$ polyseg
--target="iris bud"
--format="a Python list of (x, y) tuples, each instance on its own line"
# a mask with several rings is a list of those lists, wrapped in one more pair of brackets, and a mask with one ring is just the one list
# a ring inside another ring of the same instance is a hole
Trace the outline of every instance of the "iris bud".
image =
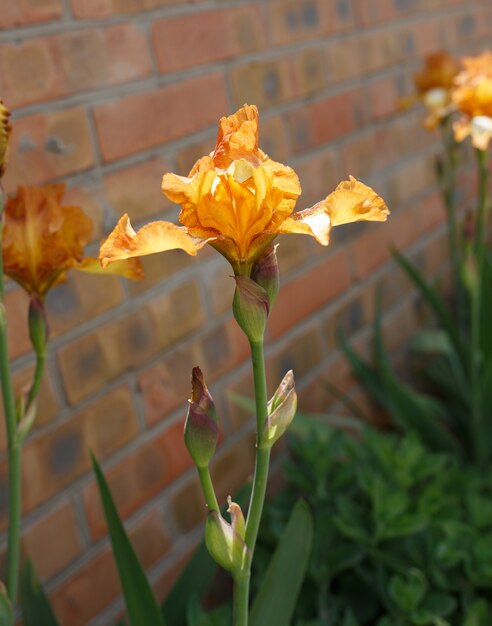
[(202, 372), (199, 367), (194, 367), (192, 373), (192, 394), (184, 430), (184, 438), (186, 446), (196, 466), (201, 469), (206, 468), (209, 464), (215, 452), (219, 434), (216, 410), (212, 397), (204, 381)]
[(279, 291), (280, 284), (278, 264), (276, 252), (278, 244), (270, 247), (259, 257), (253, 266), (251, 274), (252, 280), (265, 289), (269, 299), (269, 306), (271, 310)]
[(205, 531), (205, 541), (208, 551), (214, 559), (221, 567), (235, 575), (242, 571), (248, 551), (244, 538), (245, 528), (244, 517), (238, 504), (229, 501), (229, 511), (231, 515), (231, 524), (225, 521), (219, 513), (215, 511), (210, 512), (207, 519)]
[(48, 327), (45, 309), (43, 304), (37, 297), (32, 297), (30, 301), (28, 316), (29, 335), (33, 347), (37, 355), (43, 355), (45, 351), (48, 338)]
[(233, 310), (235, 318), (241, 328), (251, 342), (261, 342), (263, 338), (270, 309), (269, 298), (265, 289), (250, 278), (243, 276), (235, 276), (236, 284), (236, 288), (233, 301)]
[(295, 415), (297, 407), (297, 396), (295, 390), (294, 376), (291, 369), (284, 377), (273, 397), (268, 404), (268, 416), (265, 424), (260, 446), (263, 448), (272, 447), (275, 442), (283, 435), (292, 421)]

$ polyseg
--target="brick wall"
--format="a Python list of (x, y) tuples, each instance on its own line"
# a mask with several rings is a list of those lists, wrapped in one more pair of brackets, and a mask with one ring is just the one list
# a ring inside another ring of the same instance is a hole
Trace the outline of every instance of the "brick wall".
[[(283, 237), (279, 249), (283, 287), (269, 326), (268, 373), (272, 390), (290, 366), (295, 369), (302, 409), (326, 410), (330, 399), (322, 382), (327, 379), (349, 391), (353, 386), (347, 366), (335, 350), (334, 328), (339, 321), (365, 347), (375, 288), (382, 286), (388, 344), (395, 350), (420, 320), (414, 296), (389, 259), (388, 245), (404, 248), (429, 272), (439, 272), (445, 261), (444, 217), (433, 181), (433, 157), (437, 148), (436, 138), (421, 129), (421, 110), (399, 110), (399, 99), (411, 90), (411, 77), (424, 55), (443, 47), (459, 55), (491, 45), (492, 7), (489, 0), (51, 0), (0, 0), (0, 95), (13, 111), (14, 133), (6, 186), (11, 192), (19, 182), (67, 181), (69, 202), (82, 205), (97, 224), (97, 241), (127, 211), (136, 225), (157, 216), (175, 220), (178, 211), (160, 193), (160, 178), (166, 170), (186, 174), (196, 158), (212, 150), (218, 119), (246, 102), (259, 105), (261, 115), (260, 144), (270, 156), (296, 168), (304, 188), (300, 209), (323, 197), (350, 173), (370, 184), (385, 198), (393, 213), (387, 224), (341, 227), (333, 235), (333, 244), (326, 250), (304, 237)], [(136, 547), (161, 598), (200, 535), (205, 509), (194, 472), (181, 440), (191, 367), (200, 363), (219, 405), (224, 435), (213, 469), (221, 501), (250, 475), (254, 455), (251, 420), (228, 401), (228, 391), (250, 392), (248, 349), (230, 313), (233, 284), (226, 261), (208, 249), (195, 260), (178, 251), (146, 258), (146, 279), (139, 284), (75, 274), (48, 297), (52, 340), (38, 423), (24, 450), (24, 544), (50, 593), (63, 626), (110, 624), (122, 606), (88, 455), (90, 448), (102, 461)], [(26, 298), (12, 284), (7, 294), (12, 357), (19, 387), (27, 381), (34, 365), (25, 330)], [(5, 439), (1, 435), (0, 529), (5, 530)], [(467, 170), (463, 171), (464, 201), (474, 192)]]

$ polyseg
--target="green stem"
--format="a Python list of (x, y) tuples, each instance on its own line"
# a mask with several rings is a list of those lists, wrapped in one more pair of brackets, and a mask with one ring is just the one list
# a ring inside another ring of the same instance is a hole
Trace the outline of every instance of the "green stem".
[(449, 117), (441, 127), (445, 156), (442, 175), (439, 177), (443, 202), (446, 209), (448, 220), (448, 243), (451, 259), (453, 283), (459, 326), (463, 329), (465, 321), (464, 294), (462, 281), (463, 267), (461, 244), (458, 227), (456, 199), (457, 144), (454, 138)]
[(209, 470), (209, 467), (203, 468), (198, 468), (198, 472), (202, 488), (203, 493), (208, 507), (210, 511), (214, 510), (219, 512), (219, 507), (213, 486)]
[[(0, 245), (0, 376), (7, 437), (9, 501), (7, 550), (7, 591), (12, 604), (16, 605), (20, 556), (21, 484), (21, 461), (20, 446), (17, 435), (17, 415), (9, 359), (7, 337), (6, 312), (4, 298), (3, 265), (2, 245)], [(0, 244), (3, 234), (3, 191), (0, 186), (0, 213), (2, 217), (0, 224)]]
[(476, 236), (475, 243), (475, 252), (477, 276), (478, 277), (475, 291), (472, 295), (471, 338), (471, 365), (472, 407), (472, 419), (476, 459), (479, 464), (484, 463), (486, 452), (486, 443), (482, 429), (482, 414), (483, 410), (482, 403), (481, 375), (482, 363), (481, 330), (482, 319), (481, 314), (484, 264), (485, 260), (488, 203), (488, 168), (487, 155), (486, 151), (476, 150), (479, 173), (479, 179)]
[(257, 450), (255, 472), (253, 482), (253, 486), (246, 524), (246, 543), (250, 551), (250, 559), (252, 560), (264, 504), (269, 470), (270, 448), (261, 448), (261, 442), (263, 430), (267, 417), (267, 395), (264, 356), (262, 342), (255, 343), (250, 342), (254, 377), (257, 425)]
[(233, 617), (233, 622), (234, 626), (248, 626), (249, 587), (250, 581), (250, 571), (239, 573), (234, 579)]
[(249, 589), (251, 568), (262, 513), (265, 499), (269, 468), (270, 448), (262, 448), (261, 443), (263, 430), (267, 417), (267, 395), (263, 341), (258, 342), (250, 342), (255, 391), (257, 430), (257, 452), (254, 478), (252, 491), (246, 524), (245, 543), (249, 549), (248, 556), (244, 569), (234, 580), (234, 615), (233, 620), (234, 626), (248, 626)]

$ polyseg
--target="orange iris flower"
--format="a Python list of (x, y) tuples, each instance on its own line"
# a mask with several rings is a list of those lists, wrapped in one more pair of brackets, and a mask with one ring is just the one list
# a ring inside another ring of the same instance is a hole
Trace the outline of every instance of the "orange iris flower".
[(238, 112), (220, 120), (215, 151), (197, 161), (187, 177), (169, 173), (163, 176), (162, 190), (170, 200), (182, 206), (179, 220), (182, 226), (162, 221), (153, 222), (134, 232), (127, 215), (123, 216), (101, 248), (100, 257), (103, 267), (117, 260), (179, 248), (194, 256), (200, 248), (209, 243), (229, 260), (236, 274), (249, 275), (253, 263), (280, 233), (302, 233), (314, 236), (322, 245), (327, 245), (332, 226), (360, 220), (384, 221), (389, 213), (384, 201), (370, 188), (351, 177), (349, 181), (342, 182), (332, 194), (314, 206), (303, 211), (292, 213), (301, 190), (299, 180), (293, 169), (269, 158), (258, 146), (258, 112), (256, 106), (244, 105)]
[(425, 121), (425, 126), (430, 129), (434, 128), (453, 111), (451, 95), (451, 90), (460, 68), (458, 62), (446, 52), (439, 52), (428, 55), (425, 60), (423, 69), (414, 75), (414, 81), (418, 96), (422, 101), (428, 110), (428, 115)]
[(453, 126), (456, 140), (461, 141), (470, 135), (473, 146), (481, 150), (486, 150), (492, 137), (492, 53), (487, 51), (477, 56), (463, 59), (464, 70), (456, 77), (456, 86), (453, 92), (453, 101), (460, 114), (460, 116)]
[[(97, 273), (104, 272), (97, 258), (84, 257), (83, 248), (89, 242), (93, 229), (92, 221), (79, 207), (61, 206), (65, 185), (49, 185), (44, 187), (19, 186), (16, 196), (8, 198), (4, 211), (3, 250), (3, 266), (5, 274), (18, 283), (33, 297), (42, 301), (49, 289), (62, 281), (67, 270), (74, 269)], [(129, 278), (141, 278), (143, 274), (140, 262), (135, 259), (130, 262), (120, 262), (105, 272), (119, 274)]]
[(8, 145), (11, 129), (9, 122), (9, 118), (10, 114), (8, 110), (4, 105), (0, 98), (0, 179), (3, 175), (6, 167), (8, 154)]

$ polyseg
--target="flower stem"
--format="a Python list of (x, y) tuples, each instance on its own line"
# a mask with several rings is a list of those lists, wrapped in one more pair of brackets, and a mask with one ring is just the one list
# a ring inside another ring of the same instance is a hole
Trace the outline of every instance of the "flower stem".
[(448, 230), (448, 242), (451, 260), (454, 292), (456, 300), (456, 307), (460, 328), (463, 328), (465, 320), (464, 297), (464, 293), (462, 281), (462, 254), (456, 210), (456, 180), (457, 158), (457, 144), (454, 138), (454, 134), (450, 128), (450, 117), (441, 127), (445, 156), (442, 174), (438, 176), (440, 184), (443, 201), (447, 212)]
[(248, 626), (249, 585), (250, 581), (250, 571), (246, 572), (243, 572), (234, 578), (233, 618), (233, 622), (234, 626)]
[(265, 497), (268, 478), (270, 454), (270, 448), (261, 448), (261, 441), (264, 425), (267, 418), (267, 396), (263, 342), (250, 342), (255, 391), (257, 430), (257, 448), (255, 472), (251, 497), (246, 524), (245, 542), (249, 550), (248, 557), (243, 570), (234, 580), (234, 613), (233, 620), (234, 626), (247, 626), (248, 619), (249, 588), (251, 568)]
[(475, 244), (475, 251), (478, 279), (475, 291), (472, 295), (471, 302), (471, 365), (472, 409), (472, 420), (474, 435), (474, 443), (476, 459), (479, 464), (484, 463), (486, 451), (483, 449), (486, 444), (482, 430), (482, 420), (483, 416), (481, 378), (482, 360), (481, 331), (482, 319), (481, 315), (483, 280), (486, 245), (486, 237), (488, 206), (488, 161), (486, 151), (476, 150), (479, 173), (478, 203), (477, 212), (477, 224)]
[[(8, 352), (6, 314), (4, 298), (3, 263), (2, 246), (0, 245), (0, 376), (7, 437), (9, 500), (7, 551), (7, 590), (10, 601), (15, 605), (17, 596), (18, 578), (20, 554), (21, 483), (21, 458), (20, 443), (17, 436), (17, 417)], [(0, 244), (2, 240), (3, 230), (3, 206), (4, 198), (3, 191), (0, 186), (0, 213), (2, 219), (0, 223)]]
[(211, 478), (210, 473), (208, 466), (204, 468), (198, 468), (198, 472), (203, 492), (209, 511), (215, 510), (215, 511), (219, 512), (219, 506), (216, 497)]

